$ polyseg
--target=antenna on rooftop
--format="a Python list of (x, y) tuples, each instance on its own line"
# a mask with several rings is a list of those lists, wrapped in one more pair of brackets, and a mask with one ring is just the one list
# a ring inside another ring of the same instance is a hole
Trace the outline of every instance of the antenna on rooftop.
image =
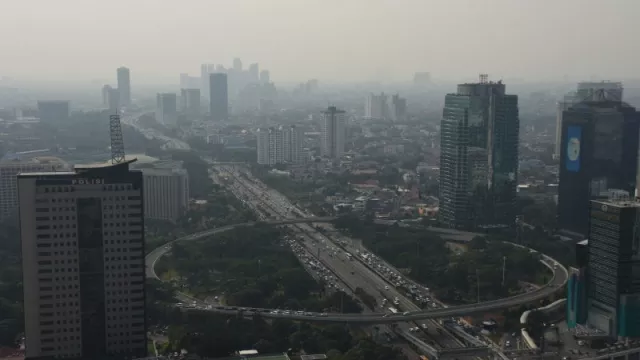
[(485, 84), (488, 83), (488, 74), (480, 74), (479, 76), (480, 82), (481, 84)]
[(110, 115), (109, 119), (110, 121), (110, 130), (111, 152), (111, 160), (112, 164), (117, 164), (125, 161), (125, 153), (124, 146), (123, 137), (120, 119), (120, 115)]

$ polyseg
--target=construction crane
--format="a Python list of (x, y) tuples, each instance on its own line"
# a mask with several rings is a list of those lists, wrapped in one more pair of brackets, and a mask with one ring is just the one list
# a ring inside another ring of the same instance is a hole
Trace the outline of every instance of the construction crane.
[(123, 137), (121, 124), (120, 119), (120, 115), (110, 115), (109, 119), (110, 121), (110, 131), (111, 153), (111, 160), (112, 164), (117, 164), (125, 161), (125, 153)]

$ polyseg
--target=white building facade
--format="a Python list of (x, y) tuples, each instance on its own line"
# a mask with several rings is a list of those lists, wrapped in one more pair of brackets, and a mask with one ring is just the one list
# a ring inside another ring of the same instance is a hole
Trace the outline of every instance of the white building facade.
[(77, 168), (72, 172), (20, 174), (18, 178), (19, 190), (19, 208), (22, 248), (26, 358), (103, 358), (109, 356), (128, 358), (144, 357), (147, 353), (145, 314), (145, 271), (143, 185), (142, 172), (129, 171), (129, 162), (101, 167)]
[(346, 135), (346, 129), (345, 125), (346, 119), (345, 112), (334, 107), (329, 107), (327, 110), (322, 112), (322, 156), (329, 158), (336, 159), (340, 158), (344, 154)]

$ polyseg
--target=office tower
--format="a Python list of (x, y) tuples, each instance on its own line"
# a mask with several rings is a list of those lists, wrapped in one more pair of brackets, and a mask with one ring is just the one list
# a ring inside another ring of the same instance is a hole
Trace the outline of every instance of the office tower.
[(70, 172), (53, 172), (22, 174), (18, 176), (20, 222), (22, 250), (26, 358), (71, 358), (94, 359), (111, 357), (126, 358), (144, 357), (147, 353), (145, 314), (145, 265), (143, 195), (142, 173), (129, 170), (129, 162), (101, 167), (78, 167)]
[(416, 72), (414, 75), (413, 82), (414, 86), (424, 86), (430, 84), (431, 80), (431, 77), (429, 72)]
[(181, 89), (181, 111), (185, 113), (189, 117), (194, 118), (200, 116), (200, 110), (201, 106), (200, 101), (201, 98), (199, 89)]
[(345, 111), (339, 110), (335, 106), (330, 106), (327, 110), (322, 112), (322, 147), (321, 145), (322, 155), (325, 157), (336, 159), (340, 158), (344, 152), (346, 133), (346, 127)]
[(153, 167), (148, 167), (140, 168), (143, 174), (144, 204), (144, 209), (145, 219), (160, 220), (175, 222), (186, 212), (189, 202), (189, 188), (188, 175), (181, 162), (173, 161), (159, 161), (149, 164)]
[(602, 82), (582, 82), (577, 85), (577, 91), (571, 93), (564, 96), (562, 100), (558, 102), (557, 106), (556, 125), (556, 136), (554, 158), (559, 159), (561, 154), (562, 134), (562, 118), (563, 112), (567, 110), (573, 105), (582, 101), (599, 101), (605, 99), (616, 101), (622, 101), (623, 97), (623, 88), (622, 83), (618, 82), (600, 81)]
[(639, 202), (630, 200), (626, 193), (619, 191), (613, 191), (608, 199), (590, 201), (589, 218), (587, 281), (586, 288), (587, 322), (590, 326), (601, 330), (610, 336), (626, 338), (640, 336), (640, 266), (640, 221)]
[(0, 162), (0, 220), (4, 220), (17, 214), (18, 202), (18, 174), (22, 173), (43, 172), (63, 171), (68, 169), (68, 165), (59, 158), (49, 157), (39, 157), (26, 160), (17, 159), (13, 160), (4, 160)]
[(123, 107), (127, 107), (131, 105), (131, 95), (130, 74), (130, 70), (125, 67), (121, 67), (117, 69), (117, 83), (120, 96), (120, 105)]
[(237, 72), (241, 72), (243, 70), (243, 66), (242, 62), (240, 58), (234, 58), (233, 63), (233, 70)]
[[(209, 78), (210, 74), (215, 73), (215, 64), (202, 64), (200, 72), (200, 88), (202, 96), (208, 99), (209, 95)], [(187, 87), (192, 87), (190, 86), (184, 86)]]
[[(226, 73), (227, 71), (227, 69), (221, 64), (219, 64), (215, 66), (215, 72), (218, 73)], [(212, 71), (210, 74), (213, 73)]]
[(176, 126), (178, 114), (177, 109), (177, 97), (175, 93), (158, 93), (157, 96), (156, 119), (157, 122), (166, 126)]
[(401, 98), (398, 94), (392, 96), (390, 104), (390, 110), (389, 108), (390, 116), (392, 121), (406, 121), (407, 117), (407, 103), (405, 98)]
[(270, 77), (270, 72), (267, 70), (263, 70), (261, 71), (260, 72), (260, 82), (263, 84), (267, 84), (271, 82)]
[(250, 83), (258, 83), (259, 81), (259, 65), (258, 63), (254, 63), (249, 66), (249, 77)]
[(558, 195), (558, 221), (560, 229), (569, 235), (580, 237), (587, 235), (589, 223), (589, 200), (606, 197), (610, 189), (621, 189), (631, 194), (635, 192), (638, 156), (638, 144), (640, 125), (640, 115), (636, 109), (621, 101), (604, 99), (597, 101), (590, 100), (579, 102), (563, 112)]
[(389, 112), (388, 96), (386, 94), (382, 93), (378, 95), (371, 93), (365, 98), (365, 113), (364, 118), (374, 120), (384, 120), (388, 118)]
[(104, 85), (102, 88), (101, 95), (102, 93), (102, 102), (103, 106), (108, 107), (109, 107), (109, 98), (110, 92), (113, 88), (109, 85)]
[(39, 101), (37, 102), (40, 121), (47, 123), (52, 123), (68, 121), (70, 113), (70, 101), (64, 100), (52, 100), (48, 101)]
[(517, 96), (506, 94), (504, 84), (500, 82), (489, 82), (486, 75), (481, 75), (479, 83), (459, 84), (456, 93), (446, 95), (441, 126), (440, 184), (439, 216), (443, 225), (453, 228), (474, 229), (505, 228), (515, 224), (515, 208), (518, 160), (519, 118)]
[(210, 74), (210, 99), (209, 103), (210, 109), (210, 115), (213, 121), (224, 121), (228, 119), (228, 92), (227, 75), (220, 73)]

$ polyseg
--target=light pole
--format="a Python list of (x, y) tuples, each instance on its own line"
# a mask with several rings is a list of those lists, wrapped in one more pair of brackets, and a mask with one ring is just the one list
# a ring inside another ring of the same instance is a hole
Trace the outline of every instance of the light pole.
[(503, 256), (503, 260), (502, 277), (502, 285), (504, 288), (505, 284), (505, 280), (506, 264), (506, 256)]
[(476, 273), (477, 289), (477, 303), (480, 303), (480, 282), (479, 273), (478, 269), (476, 269)]

